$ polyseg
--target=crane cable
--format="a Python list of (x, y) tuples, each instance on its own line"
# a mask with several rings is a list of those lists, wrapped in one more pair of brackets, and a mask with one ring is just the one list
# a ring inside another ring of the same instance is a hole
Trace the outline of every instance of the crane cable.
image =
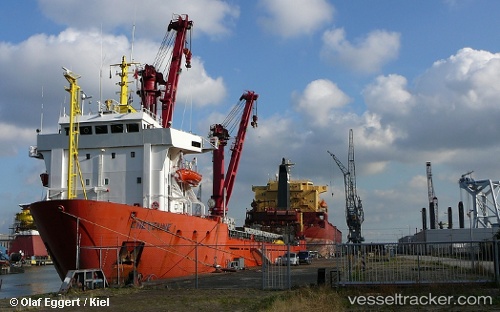
[(163, 63), (167, 55), (172, 53), (168, 53), (169, 49), (169, 48), (173, 46), (174, 38), (174, 33), (172, 32), (167, 31), (164, 37), (153, 63), (154, 68), (159, 68)]
[(230, 112), (226, 117), (222, 123), (229, 133), (233, 133), (231, 132), (236, 128), (238, 124), (238, 120), (242, 114), (244, 107), (243, 103), (245, 102), (242, 100), (234, 106)]

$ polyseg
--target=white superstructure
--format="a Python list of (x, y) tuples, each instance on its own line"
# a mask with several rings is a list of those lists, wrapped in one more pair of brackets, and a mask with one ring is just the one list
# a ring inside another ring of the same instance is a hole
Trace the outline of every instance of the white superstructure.
[[(176, 171), (182, 167), (187, 158), (194, 158), (197, 154), (206, 152), (213, 149), (209, 142), (200, 136), (170, 128), (164, 128), (146, 111), (120, 113), (118, 109), (109, 107), (97, 114), (78, 116), (79, 128), (78, 151), (78, 160), (81, 173), (81, 182), (77, 189), (78, 198), (83, 198), (82, 184), (86, 191), (88, 199), (134, 205), (178, 213), (201, 215), (205, 214), (205, 207), (197, 198), (191, 186), (174, 178)], [(59, 121), (60, 131), (54, 134), (38, 134), (37, 147), (31, 147), (29, 156), (44, 159), (48, 176), (47, 200), (61, 199), (66, 198), (67, 186), (69, 116), (62, 116)]]

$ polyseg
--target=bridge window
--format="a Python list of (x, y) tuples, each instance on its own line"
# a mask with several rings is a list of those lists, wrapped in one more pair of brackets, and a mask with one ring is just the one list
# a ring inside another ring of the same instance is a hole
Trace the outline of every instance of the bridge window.
[(139, 132), (140, 126), (140, 125), (136, 123), (131, 123), (133, 124), (126, 124), (126, 128), (128, 133), (133, 132)]
[(92, 134), (92, 127), (90, 126), (81, 126), (80, 129), (80, 134), (84, 135), (88, 135)]
[(114, 124), (112, 125), (111, 126), (111, 133), (123, 133), (123, 128), (124, 130), (123, 124)]
[(104, 134), (108, 133), (108, 129), (107, 125), (99, 125), (95, 126), (95, 133), (98, 134)]

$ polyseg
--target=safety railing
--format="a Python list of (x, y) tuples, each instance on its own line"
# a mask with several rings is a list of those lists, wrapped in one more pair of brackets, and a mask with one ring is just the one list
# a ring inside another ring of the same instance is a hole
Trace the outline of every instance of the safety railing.
[(362, 284), (413, 284), (436, 283), (483, 283), (496, 282), (498, 278), (499, 266), (498, 241), (466, 241), (468, 242), (399, 243), (377, 244), (345, 244), (337, 246), (337, 253), (331, 262), (332, 266), (329, 269), (330, 283), (335, 286)]

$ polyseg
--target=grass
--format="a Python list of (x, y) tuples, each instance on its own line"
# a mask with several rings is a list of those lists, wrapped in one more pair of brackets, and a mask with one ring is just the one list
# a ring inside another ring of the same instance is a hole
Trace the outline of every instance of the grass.
[(345, 309), (342, 297), (335, 291), (329, 288), (321, 287), (316, 287), (314, 288), (301, 288), (284, 293), (277, 296), (270, 302), (259, 311), (268, 312), (294, 312), (313, 311), (317, 312), (330, 311), (345, 311)]
[[(138, 288), (110, 288), (83, 292), (73, 291), (64, 296), (52, 294), (34, 296), (31, 298), (60, 298), (64, 299), (97, 297), (102, 298), (110, 298), (110, 307), (93, 308), (99, 310), (104, 309), (108, 311), (174, 311), (178, 312), (193, 311), (202, 311), (206, 312), (217, 311), (259, 312), (348, 311), (396, 311), (400, 312), (413, 311), (500, 311), (500, 296), (499, 289), (490, 285), (482, 286), (476, 285), (470, 286), (450, 285), (410, 286), (403, 287), (390, 285), (373, 287), (354, 287), (335, 289), (327, 287), (304, 287), (281, 291), (265, 291), (257, 289), (169, 289), (162, 286)], [(393, 296), (397, 294), (412, 296), (427, 296), (431, 294), (435, 296), (483, 296), (487, 295), (493, 297), (493, 305), (483, 306), (444, 306), (378, 305), (372, 306), (353, 304), (348, 301), (348, 296)], [(22, 311), (14, 309), (9, 305), (9, 299), (2, 299), (0, 303), (0, 311)], [(65, 308), (64, 311), (88, 311), (94, 309), (87, 307), (77, 307), (73, 308)], [(42, 311), (49, 310), (45, 307), (41, 309), (33, 308), (29, 311)]]

